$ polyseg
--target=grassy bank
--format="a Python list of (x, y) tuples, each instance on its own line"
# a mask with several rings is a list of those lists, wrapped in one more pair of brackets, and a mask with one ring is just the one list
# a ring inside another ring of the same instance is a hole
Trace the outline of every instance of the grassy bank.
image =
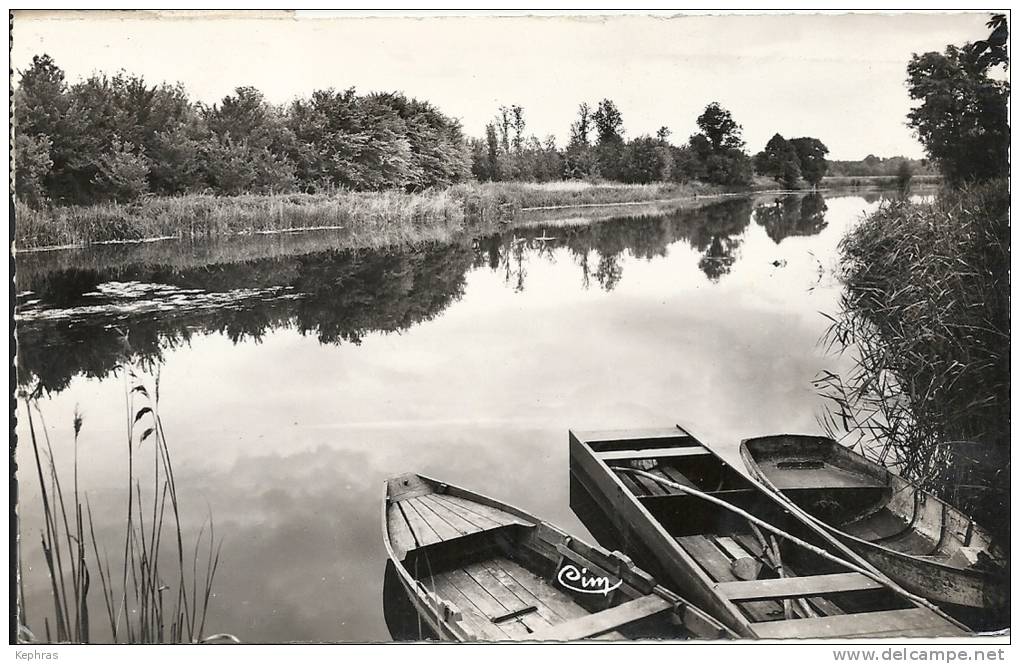
[(149, 197), (130, 204), (109, 203), (87, 206), (53, 207), (37, 210), (19, 201), (16, 206), (16, 242), (19, 249), (71, 246), (161, 238), (191, 239), (250, 234), (265, 234), (314, 229), (342, 229), (365, 239), (365, 244), (385, 244), (441, 239), (460, 230), (512, 221), (529, 209), (603, 205), (670, 200), (721, 193), (721, 188), (700, 183), (636, 185), (559, 182), (546, 184), (498, 183), (460, 185), (444, 190), (410, 194), (396, 191), (367, 193), (251, 195), (228, 197), (193, 195), (177, 197)]
[[(820, 186), (824, 188), (839, 187), (864, 188), (883, 188), (898, 187), (899, 176), (891, 176), (831, 176), (823, 177)], [(939, 175), (928, 175), (920, 174), (911, 176), (911, 184), (939, 185), (943, 178)]]
[(834, 406), (826, 418), (830, 429), (859, 443), (874, 457), (899, 466), (903, 473), (968, 511), (981, 522), (1001, 533), (1009, 531), (1009, 474), (1010, 333), (1009, 320), (1009, 193), (1006, 181), (963, 190), (942, 192), (932, 203), (886, 205), (854, 229), (842, 242), (846, 291), (841, 310), (830, 331), (830, 341), (852, 353), (857, 365), (849, 375), (823, 377), (818, 384)]

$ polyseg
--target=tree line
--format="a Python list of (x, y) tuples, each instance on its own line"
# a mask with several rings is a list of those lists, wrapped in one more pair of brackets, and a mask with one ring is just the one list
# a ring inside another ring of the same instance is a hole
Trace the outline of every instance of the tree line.
[(191, 101), (182, 85), (150, 85), (140, 76), (98, 74), (69, 86), (62, 71), (47, 55), (33, 57), (32, 65), (22, 73), (15, 95), (15, 126), (16, 192), (28, 203), (88, 203), (131, 200), (147, 193), (169, 196), (194, 192), (225, 194), (317, 191), (338, 188), (365, 191), (399, 188), (411, 191), (457, 183), (470, 177), (470, 164), (461, 125), (430, 104), (395, 93), (359, 95), (353, 90), (318, 90), (285, 106), (270, 105), (255, 87), (241, 87), (211, 106)]
[(481, 138), (466, 138), (460, 123), (430, 104), (398, 93), (357, 94), (353, 88), (320, 90), (284, 105), (272, 105), (255, 87), (240, 87), (214, 105), (192, 102), (182, 84), (149, 85), (142, 76), (96, 74), (72, 85), (49, 55), (35, 56), (30, 67), (21, 72), (15, 95), (15, 186), (18, 198), (33, 206), (131, 201), (148, 194), (166, 196), (197, 193), (224, 195), (335, 191), (420, 190), (468, 181), (547, 181), (577, 179), (637, 183), (698, 181), (734, 187), (750, 185), (755, 171), (791, 188), (801, 179), (814, 187), (825, 173), (827, 148), (818, 139), (805, 137), (788, 141), (777, 133), (762, 152), (752, 158), (745, 150), (741, 127), (719, 103), (711, 102), (697, 119), (698, 132), (681, 145), (670, 143), (670, 129), (662, 127), (654, 135), (626, 139), (622, 113), (611, 99), (580, 105), (566, 147), (560, 149), (551, 135), (543, 140), (527, 134), (524, 109), (517, 105), (502, 107)]
[(750, 185), (755, 173), (769, 177), (788, 187), (796, 187), (801, 179), (815, 187), (826, 173), (828, 149), (818, 138), (804, 137), (787, 140), (777, 133), (763, 151), (752, 158), (745, 150), (741, 126), (734, 121), (731, 113), (717, 102), (709, 103), (696, 121), (699, 130), (680, 146), (670, 142), (671, 130), (663, 125), (654, 136), (643, 135), (629, 140), (625, 138), (622, 113), (614, 102), (607, 97), (593, 107), (586, 102), (579, 105), (566, 148), (558, 151), (553, 136), (541, 140), (535, 135), (527, 135), (524, 109), (517, 105), (500, 107), (495, 119), (486, 125), (485, 138), (469, 139), (472, 161), (472, 172), (478, 181), (548, 181), (564, 179), (598, 179), (637, 184), (698, 181), (734, 187)]

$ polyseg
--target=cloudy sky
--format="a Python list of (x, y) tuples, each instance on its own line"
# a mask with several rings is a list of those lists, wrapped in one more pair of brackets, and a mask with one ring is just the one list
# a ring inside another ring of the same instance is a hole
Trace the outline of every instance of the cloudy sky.
[(396, 90), (431, 101), (462, 121), (468, 133), (479, 136), (500, 105), (520, 104), (525, 110), (528, 134), (555, 135), (562, 144), (579, 103), (611, 97), (622, 111), (627, 137), (650, 134), (665, 124), (679, 143), (695, 130), (695, 118), (708, 102), (720, 101), (743, 127), (749, 151), (758, 152), (772, 134), (821, 137), (835, 159), (859, 159), (868, 154), (922, 156), (922, 149), (903, 122), (911, 104), (903, 84), (910, 55), (985, 37), (987, 13), (714, 16), (450, 17), (355, 17), (321, 13), (122, 13), (18, 12), (15, 17), (12, 68), (25, 69), (34, 54), (50, 53), (72, 83), (94, 72), (124, 69), (153, 81), (181, 81), (195, 99), (211, 104), (239, 85), (256, 85), (273, 103), (283, 103), (318, 88), (355, 86), (359, 91)]

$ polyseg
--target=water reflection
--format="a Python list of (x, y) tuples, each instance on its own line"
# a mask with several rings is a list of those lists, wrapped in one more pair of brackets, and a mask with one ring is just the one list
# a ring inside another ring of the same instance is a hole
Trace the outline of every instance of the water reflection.
[[(236, 634), (245, 641), (364, 641), (388, 639), (386, 610), (379, 505), (384, 477), (412, 470), (476, 489), (526, 509), (584, 539), (591, 536), (569, 508), (566, 429), (650, 426), (692, 417), (724, 457), (739, 464), (734, 441), (767, 431), (814, 431), (818, 400), (809, 382), (822, 368), (842, 370), (815, 345), (840, 294), (832, 276), (819, 278), (819, 264), (833, 264), (839, 238), (870, 206), (857, 196), (827, 199), (823, 225), (802, 201), (796, 214), (783, 201), (730, 199), (701, 208), (590, 223), (551, 222), (490, 237), (397, 252), (325, 249), (304, 236), (236, 247), (185, 245), (144, 246), (144, 261), (84, 252), (18, 256), (19, 379), (52, 391), (40, 401), (58, 460), (73, 457), (70, 423), (75, 412), (83, 413), (81, 477), (96, 517), (97, 535), (115, 558), (122, 517), (124, 384), (110, 375), (126, 355), (160, 365), (161, 415), (169, 430), (188, 537), (194, 538), (210, 512), (225, 543), (208, 629)], [(49, 587), (38, 540), (24, 539), (26, 603), (41, 621)], [(41, 520), (36, 484), (27, 476), (20, 486), (23, 533), (38, 533)], [(32, 467), (30, 447), (16, 450), (21, 468)]]
[(810, 235), (824, 228), (825, 201), (817, 194), (805, 197), (790, 196), (753, 207), (751, 199), (741, 198), (666, 214), (617, 218), (594, 224), (568, 226), (545, 225), (447, 245), (433, 244), (407, 250), (333, 250), (300, 255), (177, 268), (161, 264), (143, 264), (105, 270), (69, 268), (33, 272), (18, 284), (19, 382), (44, 393), (64, 390), (74, 376), (105, 378), (127, 359), (146, 366), (160, 363), (166, 351), (190, 342), (194, 334), (220, 333), (235, 343), (260, 341), (269, 330), (290, 326), (327, 344), (358, 343), (370, 332), (402, 332), (441, 313), (462, 295), (467, 271), (485, 267), (502, 276), (506, 285), (522, 293), (528, 285), (528, 265), (537, 260), (553, 261), (563, 251), (577, 267), (582, 289), (595, 286), (609, 293), (624, 279), (623, 256), (649, 260), (667, 255), (669, 246), (681, 242), (698, 252), (697, 265), (712, 284), (719, 281), (733, 266), (753, 214), (776, 242), (789, 235)]
[(814, 193), (802, 197), (788, 196), (770, 203), (758, 205), (754, 210), (756, 223), (764, 227), (769, 237), (778, 245), (786, 238), (793, 236), (810, 236), (818, 234), (826, 227), (825, 212), (827, 208), (822, 194)]

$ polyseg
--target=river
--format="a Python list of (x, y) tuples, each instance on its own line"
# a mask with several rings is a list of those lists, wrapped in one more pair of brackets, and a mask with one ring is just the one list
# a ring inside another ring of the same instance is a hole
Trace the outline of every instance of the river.
[[(414, 470), (510, 502), (585, 538), (589, 534), (569, 508), (567, 430), (648, 427), (684, 422), (734, 462), (740, 437), (780, 432), (817, 432), (821, 401), (810, 384), (819, 371), (843, 366), (818, 343), (839, 299), (837, 244), (849, 227), (879, 204), (880, 194), (833, 193), (781, 197), (734, 198), (656, 215), (552, 222), (486, 237), (400, 251), (335, 249), (327, 235), (291, 240), (253, 240), (237, 251), (168, 242), (144, 248), (143, 258), (121, 263), (97, 250), (18, 256), (18, 383), (37, 394), (61, 473), (69, 473), (74, 408), (84, 417), (79, 444), (79, 481), (95, 514), (97, 535), (116, 564), (124, 526), (126, 361), (152, 386), (159, 375), (159, 407), (173, 459), (186, 536), (193, 538), (210, 514), (223, 547), (206, 632), (230, 632), (246, 642), (389, 641), (382, 605), (384, 562), (380, 515), (384, 477)], [(41, 509), (23, 405), (18, 404), (25, 615), (36, 631), (53, 607), (40, 547)], [(104, 614), (96, 590), (94, 624)]]

